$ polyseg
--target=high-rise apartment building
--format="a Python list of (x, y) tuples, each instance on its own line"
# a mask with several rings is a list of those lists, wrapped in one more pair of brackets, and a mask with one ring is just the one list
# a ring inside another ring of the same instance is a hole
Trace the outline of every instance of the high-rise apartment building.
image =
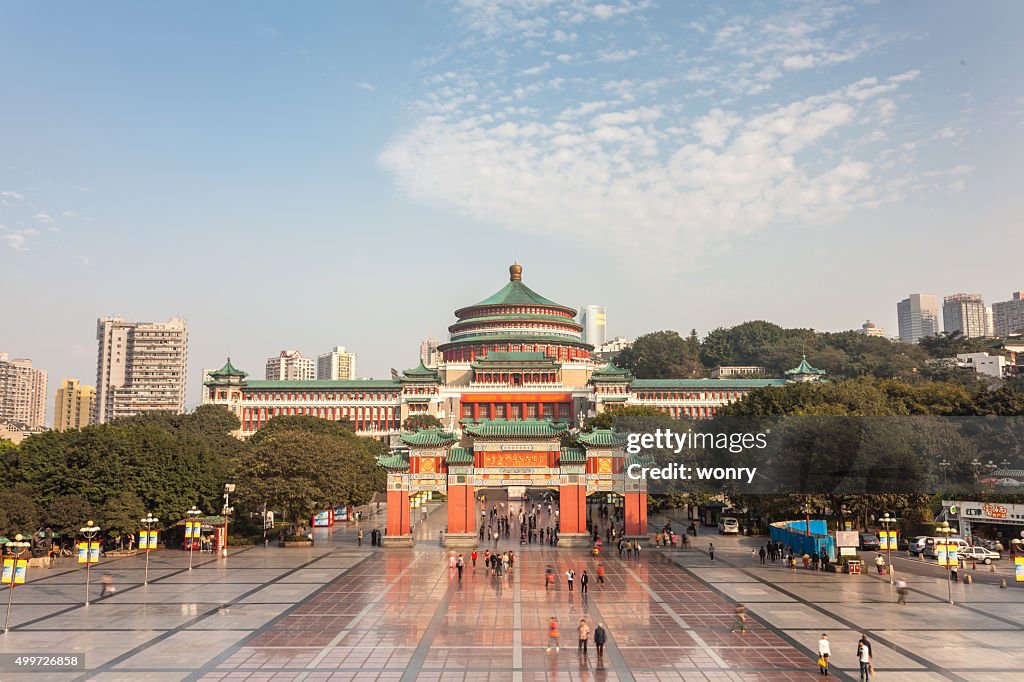
[(106, 423), (115, 419), (152, 411), (184, 412), (185, 404), (187, 349), (187, 322), (181, 318), (173, 318), (164, 323), (133, 322), (117, 317), (104, 317), (97, 320), (97, 336), (98, 346), (96, 396), (93, 423)]
[(440, 355), (438, 349), (441, 342), (438, 339), (428, 338), (421, 341), (420, 356), (420, 360), (423, 365), (428, 368), (437, 368), (440, 360)]
[(1000, 337), (1006, 337), (1012, 334), (1024, 332), (1024, 291), (1018, 291), (1012, 293), (1012, 300), (994, 303), (992, 307), (994, 335)]
[(316, 362), (311, 358), (306, 358), (297, 350), (282, 350), (278, 356), (266, 359), (266, 379), (282, 381), (315, 380), (317, 375), (317, 369)]
[(599, 346), (605, 343), (607, 339), (606, 318), (606, 307), (597, 305), (587, 305), (582, 308), (580, 313), (581, 317), (580, 323), (584, 326), (583, 337), (585, 342), (594, 346)]
[(47, 371), (33, 368), (31, 359), (18, 358), (9, 359), (7, 353), (0, 353), (0, 421), (9, 422), (32, 429), (42, 429), (45, 424), (47, 381)]
[(980, 294), (967, 294), (959, 293), (943, 297), (943, 331), (948, 334), (959, 331), (964, 338), (979, 338), (989, 336), (987, 308)]
[(95, 402), (96, 393), (95, 387), (88, 385), (82, 385), (78, 379), (64, 379), (61, 385), (57, 390), (55, 396), (53, 427), (55, 431), (80, 430), (91, 423)]
[(347, 352), (344, 346), (336, 346), (329, 353), (318, 355), (316, 367), (316, 380), (354, 380), (356, 376), (356, 354)]
[(921, 338), (935, 335), (939, 333), (939, 310), (938, 297), (933, 294), (910, 294), (908, 298), (901, 301), (897, 304), (899, 335), (901, 341), (908, 343), (917, 343)]

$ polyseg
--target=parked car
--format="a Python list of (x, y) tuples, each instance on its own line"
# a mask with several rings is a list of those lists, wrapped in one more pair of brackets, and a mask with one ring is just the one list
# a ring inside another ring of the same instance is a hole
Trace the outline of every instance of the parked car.
[(737, 519), (730, 517), (721, 517), (718, 524), (719, 534), (739, 534), (739, 524)]
[(859, 533), (860, 545), (860, 550), (872, 550), (876, 551), (880, 549), (880, 542), (877, 536), (871, 533)]
[(927, 536), (915, 536), (909, 540), (907, 549), (911, 555), (919, 555), (924, 551), (925, 543), (927, 539)]
[[(924, 551), (924, 556), (931, 558), (937, 558), (937, 553), (935, 549), (935, 545), (947, 542), (946, 538), (942, 537), (931, 537), (927, 539)], [(957, 537), (949, 537), (948, 543), (957, 545), (957, 551), (958, 553), (970, 545), (964, 539)]]
[(958, 550), (960, 558), (969, 561), (979, 561), (987, 565), (991, 564), (994, 561), (1001, 559), (1001, 555), (999, 552), (978, 546), (968, 546)]

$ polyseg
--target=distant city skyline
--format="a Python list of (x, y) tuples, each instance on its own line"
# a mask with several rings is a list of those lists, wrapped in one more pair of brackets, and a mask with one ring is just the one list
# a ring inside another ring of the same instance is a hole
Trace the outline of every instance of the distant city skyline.
[(1024, 287), (1019, 271), (1024, 89), (1016, 69), (1024, 53), (1016, 32), (1024, 16), (1022, 3), (930, 3), (926, 13), (907, 3), (723, 7), (607, 0), (472, 3), (454, 0), (403, 4), (313, 4), (282, 8), (227, 2), (207, 6), (12, 4), (0, 29), (0, 57), (8, 67), (4, 94), (19, 105), (0, 109), (6, 144), (0, 168), (0, 286), (17, 310), (0, 332), (0, 348), (58, 377), (93, 383), (96, 364), (95, 319), (114, 314), (137, 320), (189, 319), (188, 407), (198, 404), (202, 368), (220, 367), (226, 358), (255, 377), (281, 348), (330, 349), (340, 340), (359, 353), (360, 376), (386, 377), (390, 369), (416, 366), (423, 335), (453, 323), (452, 310), (502, 286), (509, 261), (525, 263), (532, 286), (562, 301), (600, 301), (610, 316), (609, 338), (666, 329), (707, 331), (753, 319), (830, 331), (856, 329), (868, 318), (891, 333), (897, 328), (895, 303), (910, 292), (980, 292), (991, 306)]

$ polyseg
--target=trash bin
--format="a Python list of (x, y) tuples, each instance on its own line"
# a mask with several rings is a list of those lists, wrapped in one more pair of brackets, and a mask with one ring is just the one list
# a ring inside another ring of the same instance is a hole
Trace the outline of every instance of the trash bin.
[(857, 575), (861, 574), (862, 570), (862, 561), (858, 560), (848, 560), (847, 563), (848, 573), (852, 575)]

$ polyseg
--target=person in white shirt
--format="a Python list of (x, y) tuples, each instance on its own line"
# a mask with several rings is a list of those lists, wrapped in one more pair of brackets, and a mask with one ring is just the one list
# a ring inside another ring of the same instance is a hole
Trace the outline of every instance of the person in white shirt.
[(870, 678), (872, 671), (872, 650), (870, 642), (864, 634), (858, 643), (857, 653), (860, 669), (860, 678), (861, 682), (867, 682)]
[(830, 645), (827, 634), (823, 633), (818, 643), (819, 663), (820, 674), (828, 676), (828, 660), (831, 654)]

